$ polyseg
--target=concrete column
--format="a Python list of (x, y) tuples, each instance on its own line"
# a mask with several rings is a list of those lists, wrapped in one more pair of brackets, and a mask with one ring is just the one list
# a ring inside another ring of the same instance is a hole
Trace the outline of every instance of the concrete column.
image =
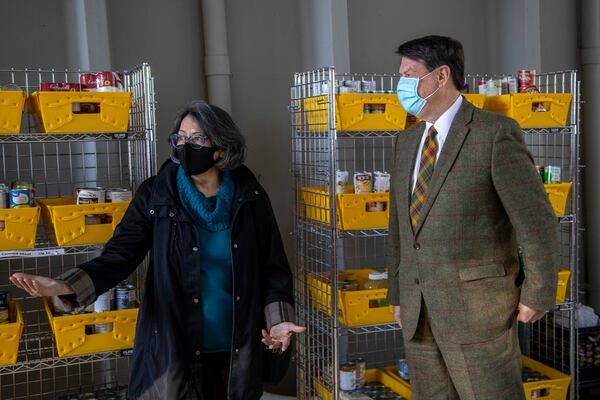
[(69, 69), (94, 70), (111, 70), (111, 63), (106, 5), (106, 0), (87, 1), (83, 0), (63, 0), (63, 7), (65, 15), (65, 34)]
[(348, 24), (348, 7), (347, 0), (303, 0), (298, 3), (300, 21), (302, 44), (301, 48), (302, 52), (303, 70), (309, 70), (322, 67), (334, 66), (338, 72), (350, 72), (350, 66)]
[(584, 188), (586, 217), (586, 238), (585, 245), (588, 277), (589, 283), (589, 303), (598, 312), (600, 308), (600, 246), (598, 245), (600, 238), (600, 136), (596, 133), (600, 132), (600, 115), (598, 111), (600, 105), (600, 2), (596, 0), (581, 0), (581, 51), (580, 55), (582, 67), (582, 96), (584, 100), (582, 116), (583, 128), (583, 147), (586, 166), (585, 171)]
[(204, 31), (205, 63), (205, 73), (207, 77), (208, 95), (208, 101), (213, 104), (218, 106), (231, 113), (230, 64), (228, 52), (227, 31), (227, 24), (224, 0), (202, 0), (203, 27)]

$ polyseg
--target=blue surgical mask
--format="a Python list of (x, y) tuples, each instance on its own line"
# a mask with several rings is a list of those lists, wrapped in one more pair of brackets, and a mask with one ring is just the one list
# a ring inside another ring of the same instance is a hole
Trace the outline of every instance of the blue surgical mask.
[(432, 71), (420, 78), (401, 77), (397, 86), (397, 95), (400, 103), (407, 112), (413, 115), (418, 116), (426, 104), (428, 99), (436, 93), (440, 88), (438, 87), (435, 91), (425, 98), (420, 97), (418, 93), (418, 87), (421, 79), (423, 79), (435, 71)]

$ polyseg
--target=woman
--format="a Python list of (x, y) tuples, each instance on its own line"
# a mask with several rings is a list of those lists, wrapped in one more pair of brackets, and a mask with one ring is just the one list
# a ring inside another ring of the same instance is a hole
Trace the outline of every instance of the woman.
[(150, 264), (139, 314), (130, 374), (129, 397), (141, 399), (259, 399), (262, 394), (262, 383), (275, 373), (283, 374), (289, 357), (281, 354), (289, 345), (292, 334), (303, 332), (304, 328), (293, 324), (292, 277), (273, 212), (267, 195), (250, 170), (241, 164), (245, 157), (245, 141), (231, 117), (218, 107), (196, 100), (179, 114), (169, 139), (172, 155), (156, 175), (141, 185), (121, 222), (100, 256), (54, 279), (18, 273), (10, 277), (13, 283), (34, 296), (61, 296), (81, 307), (90, 304), (100, 295), (127, 278), (150, 252)]

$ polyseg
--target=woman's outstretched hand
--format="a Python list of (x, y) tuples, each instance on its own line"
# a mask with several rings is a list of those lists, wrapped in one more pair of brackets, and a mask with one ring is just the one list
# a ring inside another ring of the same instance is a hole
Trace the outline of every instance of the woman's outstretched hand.
[(307, 329), (290, 322), (283, 322), (272, 327), (268, 333), (263, 328), (262, 333), (263, 338), (262, 341), (268, 349), (275, 351), (279, 350), (282, 352), (286, 351), (289, 346), (294, 333), (302, 333)]
[(69, 285), (62, 281), (42, 276), (34, 275), (23, 273), (15, 273), (9, 278), (11, 282), (19, 288), (24, 290), (32, 296), (36, 297), (53, 296), (66, 295), (75, 293)]

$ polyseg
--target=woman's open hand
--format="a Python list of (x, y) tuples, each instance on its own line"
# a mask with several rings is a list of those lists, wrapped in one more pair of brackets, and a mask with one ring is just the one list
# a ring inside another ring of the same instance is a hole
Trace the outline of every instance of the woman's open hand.
[(9, 278), (11, 282), (21, 289), (25, 290), (27, 292), (32, 296), (36, 297), (65, 295), (74, 293), (71, 287), (63, 281), (57, 280), (51, 278), (23, 273), (15, 273)]
[(271, 327), (269, 334), (266, 330), (262, 329), (263, 342), (267, 348), (274, 351), (279, 349), (282, 352), (286, 351), (290, 344), (292, 335), (295, 333), (302, 333), (307, 329), (290, 322), (284, 322)]

